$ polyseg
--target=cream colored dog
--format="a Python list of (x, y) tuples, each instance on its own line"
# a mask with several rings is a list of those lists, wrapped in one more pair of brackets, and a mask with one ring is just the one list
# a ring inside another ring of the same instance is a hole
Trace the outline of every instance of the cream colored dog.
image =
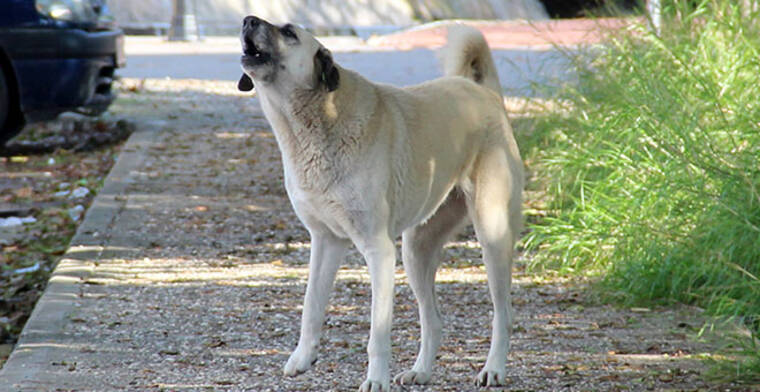
[(451, 29), (443, 58), (446, 77), (403, 89), (374, 83), (334, 63), (329, 51), (305, 30), (292, 25), (276, 26), (250, 15), (244, 20), (241, 39), (244, 54), (241, 59), (243, 73), (238, 88), (247, 92), (255, 86), (265, 114), (271, 125), (282, 153), (286, 188), (294, 209), (311, 234), (310, 269), (303, 310), (299, 343), (283, 368), (286, 376), (304, 372), (315, 362), (328, 299), (337, 270), (352, 242), (366, 259), (371, 279), (372, 294), (368, 373), (359, 391), (389, 391), (391, 339), (396, 253), (394, 241), (401, 233), (403, 262), (411, 286), (418, 301), (421, 324), (421, 349), (413, 367), (394, 378), (400, 384), (427, 384), (441, 339), (442, 320), (437, 309), (434, 287), (435, 276), (444, 244), (469, 216), (481, 244), (494, 308), (490, 352), (476, 383), (485, 386), (504, 385), (512, 318), (510, 293), (513, 246), (521, 226), (522, 161), (502, 102), (500, 86), (490, 51), (482, 35), (475, 29), (459, 26)]

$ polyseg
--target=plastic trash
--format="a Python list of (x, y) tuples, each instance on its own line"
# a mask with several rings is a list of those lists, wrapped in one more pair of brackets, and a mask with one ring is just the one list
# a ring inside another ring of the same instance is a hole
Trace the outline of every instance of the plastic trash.
[(70, 199), (80, 198), (85, 196), (89, 194), (90, 192), (91, 191), (87, 188), (83, 187), (78, 187), (73, 190), (69, 196)]
[(8, 227), (19, 226), (24, 224), (33, 223), (37, 221), (32, 215), (27, 217), (21, 217), (23, 218), (16, 217), (0, 218), (0, 227)]
[(76, 206), (69, 209), (68, 210), (68, 214), (72, 220), (76, 222), (77, 221), (82, 217), (82, 213), (83, 213), (85, 209), (82, 205), (76, 205)]
[(28, 267), (14, 270), (12, 273), (14, 275), (29, 273), (35, 272), (39, 270), (41, 265), (40, 266), (40, 262), (36, 262), (33, 266)]

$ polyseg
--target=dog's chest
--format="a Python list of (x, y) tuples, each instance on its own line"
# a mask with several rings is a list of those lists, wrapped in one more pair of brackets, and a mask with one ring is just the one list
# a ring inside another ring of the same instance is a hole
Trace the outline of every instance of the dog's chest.
[(286, 175), (293, 186), (304, 192), (314, 193), (319, 196), (346, 176), (352, 165), (351, 158), (355, 156), (355, 146), (345, 140), (339, 135), (335, 135), (297, 123), (295, 124), (277, 124), (274, 128), (282, 154)]
[(318, 225), (325, 226), (337, 236), (347, 238), (353, 230), (351, 228), (351, 222), (350, 211), (356, 210), (361, 203), (360, 199), (347, 200), (346, 195), (337, 194), (333, 191), (328, 191), (324, 192), (301, 188), (298, 184), (288, 180), (286, 175), (286, 185), (287, 191), (294, 209), (301, 220), (309, 229), (316, 229)]

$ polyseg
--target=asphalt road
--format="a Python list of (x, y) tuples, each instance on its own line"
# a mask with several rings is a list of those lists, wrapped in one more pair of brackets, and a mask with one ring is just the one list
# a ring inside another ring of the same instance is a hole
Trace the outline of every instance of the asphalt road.
[[(168, 43), (159, 38), (127, 37), (128, 66), (118, 72), (122, 77), (137, 78), (157, 78), (219, 80), (237, 80), (240, 75), (239, 60), (240, 46), (236, 37), (213, 37), (199, 43)], [(355, 70), (374, 81), (400, 86), (416, 84), (442, 75), (434, 50), (425, 48), (406, 50), (396, 50), (368, 45), (356, 38), (340, 37), (323, 38), (323, 43), (332, 51), (337, 62), (346, 68)], [(569, 61), (553, 49), (524, 47), (513, 49), (497, 49), (492, 51), (499, 73), (500, 79), (506, 95), (519, 96), (539, 96), (543, 86), (558, 80), (573, 80)]]

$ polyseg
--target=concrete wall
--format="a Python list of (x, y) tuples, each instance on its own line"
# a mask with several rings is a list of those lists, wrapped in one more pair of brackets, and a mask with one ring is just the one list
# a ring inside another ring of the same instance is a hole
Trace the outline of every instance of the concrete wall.
[[(547, 19), (548, 15), (539, 0), (186, 0), (187, 4), (195, 9), (197, 23), (209, 30), (237, 28), (243, 16), (253, 14), (278, 23), (291, 22), (318, 28), (337, 28), (351, 26), (406, 26), (438, 19), (465, 18), (490, 19)], [(172, 0), (108, 0), (109, 7), (119, 23), (125, 26), (132, 26), (162, 24), (168, 25), (172, 15)]]
[(408, 3), (414, 8), (417, 19), (423, 21), (428, 21), (440, 19), (462, 18), (477, 19), (518, 19), (539, 20), (548, 19), (548, 15), (540, 1), (536, 0), (415, 0), (409, 0)]

